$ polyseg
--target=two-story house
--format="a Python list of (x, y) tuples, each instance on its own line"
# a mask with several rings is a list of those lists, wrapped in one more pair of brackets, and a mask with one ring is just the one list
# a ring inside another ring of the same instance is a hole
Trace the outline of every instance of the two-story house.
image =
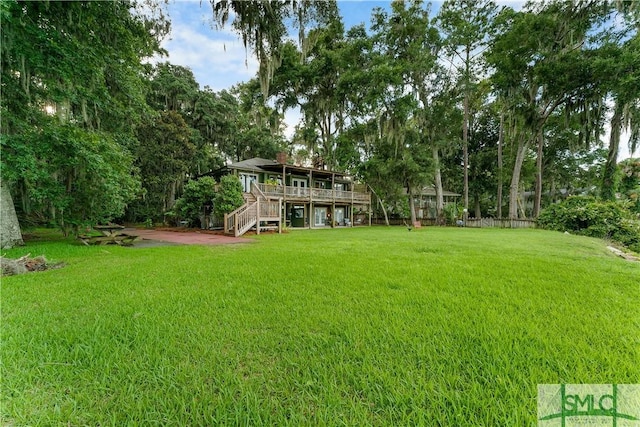
[(255, 227), (258, 232), (261, 228), (277, 226), (279, 231), (283, 225), (294, 228), (312, 228), (361, 225), (370, 225), (371, 196), (366, 190), (366, 185), (355, 183), (346, 173), (286, 164), (286, 157), (279, 155), (279, 161), (259, 158), (253, 158), (228, 165), (212, 174), (217, 177), (227, 174), (233, 174), (238, 177), (243, 187), (246, 204), (225, 217), (224, 226), (226, 232), (240, 235)]

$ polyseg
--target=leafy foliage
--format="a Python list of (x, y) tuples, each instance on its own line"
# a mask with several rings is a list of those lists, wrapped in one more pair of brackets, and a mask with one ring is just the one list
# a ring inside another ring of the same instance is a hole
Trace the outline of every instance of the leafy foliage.
[(168, 25), (154, 0), (149, 0), (142, 6), (132, 1), (115, 1), (107, 3), (81, 2), (2, 1), (2, 38), (0, 44), (2, 79), (2, 176), (12, 184), (22, 219), (31, 218), (54, 223), (67, 230), (85, 222), (92, 223), (107, 221), (122, 215), (127, 204), (139, 191), (139, 179), (133, 164), (132, 149), (135, 145), (134, 129), (148, 111), (144, 95), (145, 87), (142, 58), (151, 56), (159, 50), (159, 41), (168, 30)]
[(587, 236), (611, 239), (619, 242), (636, 251), (640, 251), (640, 222), (620, 203), (605, 201), (597, 201), (594, 197), (582, 196), (574, 196), (561, 203), (552, 205), (543, 210), (538, 218), (538, 225), (547, 229), (561, 231), (566, 231)]
[(188, 221), (191, 226), (196, 224), (200, 226), (200, 221), (203, 216), (210, 212), (213, 206), (213, 199), (215, 196), (215, 180), (211, 177), (203, 177), (199, 179), (189, 181), (184, 187), (182, 196), (176, 202), (174, 210), (181, 219)]
[(640, 159), (628, 159), (618, 164), (620, 180), (619, 181), (619, 190), (622, 196), (631, 203), (631, 210), (640, 215)]
[(134, 170), (132, 155), (108, 133), (84, 130), (70, 124), (59, 124), (52, 120), (42, 122), (43, 126), (15, 135), (6, 136), (2, 140), (2, 174), (21, 188), (23, 211), (49, 218), (64, 230), (75, 229), (83, 223), (93, 224), (106, 222), (123, 215), (126, 206), (140, 191), (139, 178), (130, 172)]
[(220, 218), (240, 207), (245, 203), (242, 195), (243, 191), (241, 181), (234, 175), (227, 175), (221, 178), (219, 189), (215, 196), (214, 203), (214, 213)]
[(137, 135), (140, 142), (137, 152), (137, 162), (142, 178), (142, 185), (145, 191), (145, 196), (137, 201), (130, 211), (133, 220), (140, 220), (148, 218), (156, 218), (173, 207), (179, 187), (185, 178), (191, 161), (196, 152), (196, 148), (192, 141), (193, 135), (192, 130), (178, 113), (172, 111), (163, 112), (153, 121), (138, 128)]

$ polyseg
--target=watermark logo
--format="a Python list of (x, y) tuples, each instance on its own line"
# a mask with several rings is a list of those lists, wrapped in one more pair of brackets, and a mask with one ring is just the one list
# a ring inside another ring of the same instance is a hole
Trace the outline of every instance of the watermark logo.
[(636, 384), (544, 384), (538, 386), (538, 427), (640, 427), (640, 385)]

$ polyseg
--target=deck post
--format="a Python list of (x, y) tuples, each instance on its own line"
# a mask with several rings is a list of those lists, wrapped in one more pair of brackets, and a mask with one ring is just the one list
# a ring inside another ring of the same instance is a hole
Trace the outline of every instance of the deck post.
[[(283, 199), (286, 204), (286, 191), (287, 186), (286, 179), (286, 166), (284, 163), (282, 166), (282, 177), (283, 195)], [(286, 211), (285, 213), (285, 219), (286, 217)], [(286, 209), (286, 205), (285, 204), (285, 207)]]
[(239, 215), (235, 214), (234, 223), (234, 237), (238, 237), (239, 236), (238, 227), (238, 216)]
[(353, 184), (350, 185), (352, 185), (350, 193), (351, 193), (351, 201), (350, 218), (350, 222), (352, 228), (354, 225), (354, 201), (354, 191)]
[(257, 197), (256, 206), (256, 234), (259, 235), (260, 233), (260, 197)]
[(332, 198), (332, 203), (331, 222), (330, 227), (334, 229), (335, 219), (335, 206), (336, 206), (335, 202), (336, 198), (335, 187), (335, 175), (332, 171), (332, 182), (331, 186), (332, 186), (331, 190)]
[(310, 205), (309, 214), (309, 229), (311, 229), (313, 224), (313, 219), (315, 218), (313, 210), (313, 179), (312, 170), (310, 170), (309, 173), (309, 207)]
[[(281, 234), (282, 232), (282, 204), (283, 200), (281, 197), (279, 200), (278, 210), (279, 214), (278, 227), (278, 233)], [(285, 220), (286, 218), (286, 211), (285, 213)]]

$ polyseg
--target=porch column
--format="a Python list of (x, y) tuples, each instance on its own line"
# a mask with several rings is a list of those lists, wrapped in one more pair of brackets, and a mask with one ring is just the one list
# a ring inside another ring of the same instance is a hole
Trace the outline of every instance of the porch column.
[(313, 228), (312, 227), (314, 217), (313, 196), (313, 185), (312, 170), (310, 170), (309, 173), (309, 204), (310, 208), (309, 217), (309, 229)]
[(256, 234), (259, 235), (260, 233), (260, 197), (257, 197), (256, 206)]
[(282, 167), (282, 177), (283, 195), (283, 202), (287, 203), (286, 202), (286, 165), (283, 164)]
[(350, 219), (350, 223), (353, 228), (354, 225), (354, 205), (355, 207), (354, 200), (354, 189), (352, 186), (350, 191), (351, 195), (351, 200)]
[(335, 201), (336, 197), (335, 190), (335, 175), (336, 174), (332, 173), (332, 201), (331, 223), (330, 225), (333, 229), (335, 222)]
[[(281, 234), (282, 232), (282, 223), (283, 219), (281, 217), (280, 220), (278, 223), (278, 233)], [(279, 203), (278, 204), (279, 208), (279, 212), (280, 212), (282, 216), (283, 199), (279, 199)], [(285, 213), (284, 211), (285, 219), (284, 219), (286, 222), (286, 206), (285, 209)]]
[(281, 217), (282, 215), (281, 222), (285, 220), (285, 226), (286, 224), (287, 213), (286, 192), (286, 165), (282, 163), (282, 177), (283, 195), (281, 201), (281, 203), (284, 208), (284, 213), (281, 208)]

